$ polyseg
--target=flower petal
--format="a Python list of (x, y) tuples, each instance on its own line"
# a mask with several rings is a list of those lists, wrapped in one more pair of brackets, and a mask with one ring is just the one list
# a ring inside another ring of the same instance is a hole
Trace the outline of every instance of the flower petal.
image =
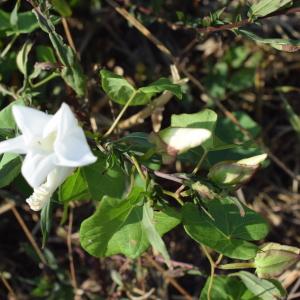
[(51, 171), (47, 177), (46, 185), (51, 192), (54, 193), (57, 188), (64, 182), (69, 175), (73, 172), (75, 168), (71, 167), (62, 167), (58, 166), (58, 167)]
[(92, 153), (87, 143), (83, 130), (79, 126), (77, 129), (72, 131), (69, 136), (66, 136), (63, 140), (59, 139), (55, 142), (54, 149), (56, 156), (56, 164), (61, 166), (78, 167), (94, 163), (98, 159)]
[(55, 114), (50, 122), (49, 122), (44, 130), (43, 135), (44, 137), (48, 136), (51, 132), (56, 131), (57, 131), (58, 137), (61, 138), (70, 132), (70, 130), (78, 127), (78, 122), (70, 108), (66, 103), (62, 103), (61, 107), (60, 108)]
[(36, 188), (35, 188), (33, 193), (26, 201), (29, 205), (32, 210), (37, 211), (41, 210), (51, 198), (56, 189), (62, 184), (69, 175), (73, 172), (74, 168), (64, 167), (56, 167), (51, 171), (47, 177), (47, 182)]
[(78, 124), (78, 122), (70, 108), (67, 104), (63, 103), (58, 111), (48, 125), (44, 132), (44, 136), (48, 135), (52, 132), (56, 130), (57, 132), (57, 136), (54, 145), (54, 151), (56, 155), (56, 164), (60, 166), (78, 167), (94, 163), (97, 159), (92, 153), (86, 140), (85, 134), (82, 129)]
[(12, 153), (23, 154), (27, 153), (27, 148), (24, 139), (23, 135), (20, 135), (20, 136), (0, 142), (0, 154), (8, 152), (8, 153)]
[(41, 136), (45, 127), (51, 119), (53, 116), (32, 108), (24, 106), (16, 105), (15, 104), (12, 108), (13, 115), (16, 123), (19, 128), (22, 132), (26, 141), (27, 138), (32, 139), (32, 137)]
[(36, 188), (46, 181), (47, 175), (55, 168), (54, 159), (54, 154), (48, 155), (47, 156), (33, 152), (29, 152), (26, 156), (23, 162), (22, 169), (22, 174), (29, 184), (30, 185), (34, 188)]

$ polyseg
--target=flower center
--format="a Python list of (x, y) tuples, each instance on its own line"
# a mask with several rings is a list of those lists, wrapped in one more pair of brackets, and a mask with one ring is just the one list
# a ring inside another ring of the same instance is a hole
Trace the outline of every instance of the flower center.
[(40, 139), (39, 139), (36, 141), (38, 149), (43, 150), (41, 151), (46, 152), (48, 153), (53, 152), (54, 143), (56, 138), (56, 132), (51, 132), (49, 135), (44, 138)]

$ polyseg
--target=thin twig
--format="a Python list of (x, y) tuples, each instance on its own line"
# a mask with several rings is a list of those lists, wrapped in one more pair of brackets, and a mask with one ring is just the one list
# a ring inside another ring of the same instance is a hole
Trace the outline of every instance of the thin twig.
[(122, 117), (133, 100), (136, 94), (134, 91), (126, 103), (123, 107), (119, 114), (116, 118), (113, 123), (107, 131), (103, 136), (104, 137), (108, 137), (114, 130), (118, 125), (119, 122)]
[(148, 180), (147, 179), (145, 175), (142, 170), (142, 169), (139, 164), (135, 157), (133, 155), (129, 158), (131, 158), (131, 160), (140, 176), (143, 180), (144, 181)]
[(8, 202), (4, 203), (4, 204), (0, 206), (0, 215), (6, 212), (11, 210), (13, 206), (14, 207), (15, 206), (14, 202)]
[(149, 263), (153, 266), (162, 274), (166, 281), (170, 283), (175, 289), (183, 295), (186, 300), (193, 300), (193, 297), (177, 282), (174, 278), (170, 277), (164, 269), (149, 255), (145, 253), (145, 257)]
[(3, 51), (1, 52), (0, 57), (3, 58), (5, 57), (7, 53), (8, 53), (15, 42), (16, 40), (19, 36), (18, 34), (15, 34), (13, 38), (11, 40), (7, 45)]
[(15, 207), (10, 208), (21, 227), (29, 241), (40, 259), (43, 264), (46, 265), (47, 263), (46, 259), (38, 246), (35, 240), (21, 216)]
[(16, 294), (14, 293), (13, 289), (9, 283), (3, 275), (3, 272), (1, 272), (0, 275), (1, 280), (11, 296), (12, 296), (12, 298), (16, 300), (17, 298)]
[(205, 149), (204, 152), (201, 157), (196, 166), (192, 172), (192, 175), (195, 175), (199, 170), (206, 157), (208, 153), (207, 149), (206, 151)]
[(158, 49), (162, 51), (164, 54), (170, 58), (174, 57), (173, 56), (170, 50), (158, 39), (143, 25), (133, 16), (125, 9), (119, 6), (115, 1), (111, 0), (106, 0), (106, 2), (110, 5), (121, 15), (127, 20), (144, 35), (156, 45)]
[(77, 53), (75, 45), (69, 28), (68, 23), (66, 19), (67, 18), (62, 17), (62, 23), (66, 36), (66, 37), (71, 48)]
[(162, 18), (156, 18), (159, 23), (167, 24), (166, 25), (173, 30), (193, 30), (197, 32), (202, 34), (206, 34), (213, 33), (221, 31), (237, 29), (238, 28), (253, 24), (255, 22), (260, 21), (264, 19), (270, 18), (275, 16), (286, 15), (300, 12), (300, 8), (298, 7), (293, 7), (295, 8), (291, 8), (284, 10), (280, 10), (262, 17), (257, 18), (253, 19), (249, 18), (247, 19), (243, 19), (237, 22), (230, 23), (224, 24), (218, 26), (196, 27), (189, 25), (177, 23), (173, 23), (166, 20)]
[(73, 217), (73, 208), (71, 205), (69, 215), (68, 229), (67, 234), (67, 239), (68, 255), (70, 272), (71, 280), (72, 285), (75, 293), (78, 287), (76, 277), (76, 275), (74, 263), (72, 245), (72, 235)]
[(153, 172), (155, 176), (168, 180), (182, 184), (183, 184), (184, 180), (175, 176), (171, 174), (164, 173), (159, 171), (155, 171)]

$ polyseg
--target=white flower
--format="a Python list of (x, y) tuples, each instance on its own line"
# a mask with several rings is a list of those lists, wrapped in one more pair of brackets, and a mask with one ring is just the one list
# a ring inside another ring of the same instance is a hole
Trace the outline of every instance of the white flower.
[(95, 162), (97, 159), (92, 153), (87, 143), (83, 130), (79, 125), (69, 106), (63, 103), (55, 115), (50, 115), (35, 109), (23, 106), (14, 105), (12, 109), (12, 112), (17, 125), (23, 134), (0, 143), (0, 154), (7, 152), (22, 154), (26, 154), (25, 158), (22, 165), (22, 174), (27, 181), (34, 189), (34, 193), (30, 198), (26, 200), (32, 209), (36, 211), (40, 210), (50, 199), (54, 192), (73, 171), (77, 167), (84, 166)]

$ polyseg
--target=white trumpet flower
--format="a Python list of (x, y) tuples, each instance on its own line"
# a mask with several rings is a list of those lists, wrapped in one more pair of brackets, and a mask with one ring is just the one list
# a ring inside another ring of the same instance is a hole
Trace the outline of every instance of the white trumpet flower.
[(34, 188), (34, 194), (26, 201), (30, 206), (30, 208), (36, 211), (41, 210), (50, 199), (52, 195), (55, 191), (73, 171), (77, 167), (79, 167), (94, 163), (97, 159), (92, 153), (88, 145), (83, 131), (68, 105), (63, 103), (55, 115), (50, 115), (32, 108), (17, 105), (13, 106), (12, 111), (15, 121), (22, 134), (14, 138), (4, 141), (0, 143), (0, 154), (8, 152), (11, 153), (26, 154), (25, 158), (22, 165), (22, 174), (30, 186)]

